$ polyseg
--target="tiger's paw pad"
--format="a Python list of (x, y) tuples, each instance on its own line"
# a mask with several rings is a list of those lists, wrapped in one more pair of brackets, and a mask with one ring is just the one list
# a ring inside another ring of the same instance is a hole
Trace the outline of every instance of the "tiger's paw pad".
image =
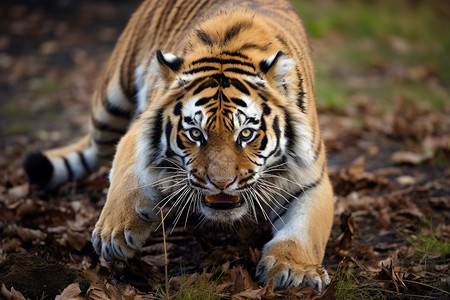
[(274, 290), (280, 290), (298, 286), (301, 284), (315, 287), (320, 293), (324, 287), (330, 283), (330, 280), (327, 272), (321, 265), (308, 265), (298, 264), (288, 261), (282, 261), (277, 259), (273, 256), (265, 256), (258, 264), (256, 271), (256, 278), (261, 285), (265, 285), (272, 281), (273, 283)]
[(121, 223), (116, 221), (115, 223), (109, 221), (108, 219), (102, 218), (98, 221), (92, 234), (92, 244), (96, 252), (108, 261), (113, 260), (126, 260), (133, 257), (136, 253), (140, 251), (143, 245), (150, 235), (151, 227), (136, 214), (131, 220), (128, 220), (127, 224)]

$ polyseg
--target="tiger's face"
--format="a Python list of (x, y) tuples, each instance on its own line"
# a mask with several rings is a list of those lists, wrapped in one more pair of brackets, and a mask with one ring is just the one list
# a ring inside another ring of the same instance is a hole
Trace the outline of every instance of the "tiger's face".
[[(222, 222), (230, 222), (246, 217), (256, 217), (256, 212), (265, 206), (277, 201), (277, 196), (281, 194), (280, 187), (273, 183), (276, 176), (270, 173), (271, 169), (278, 171), (277, 167), (286, 164), (286, 124), (282, 102), (286, 101), (283, 95), (266, 80), (261, 68), (268, 67), (262, 62), (259, 67), (248, 61), (241, 54), (238, 61), (236, 58), (211, 57), (200, 62), (195, 61), (180, 69), (169, 86), (164, 99), (160, 104), (166, 108), (158, 111), (160, 115), (153, 118), (158, 128), (152, 132), (157, 141), (159, 151), (155, 159), (160, 168), (165, 167), (165, 180), (163, 190), (171, 191), (163, 200), (173, 200), (180, 211), (199, 211), (206, 219)], [(267, 62), (275, 64), (275, 56)], [(163, 60), (162, 63), (171, 64)]]

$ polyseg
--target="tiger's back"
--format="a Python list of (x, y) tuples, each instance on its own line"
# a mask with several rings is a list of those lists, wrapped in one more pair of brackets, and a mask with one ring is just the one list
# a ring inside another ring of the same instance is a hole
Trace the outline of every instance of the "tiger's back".
[(320, 134), (314, 100), (314, 80), (311, 50), (299, 16), (289, 1), (184, 1), (145, 1), (133, 16), (117, 43), (93, 96), (90, 132), (76, 144), (42, 153), (31, 153), (26, 160), (25, 168), (31, 181), (45, 188), (54, 188), (68, 181), (81, 179), (115, 155), (108, 198), (93, 234), (94, 248), (107, 259), (131, 257), (142, 246), (156, 223), (154, 208), (172, 201), (181, 210), (195, 211), (209, 220), (226, 223), (254, 216), (259, 208), (274, 227), (274, 237), (264, 248), (256, 273), (262, 284), (274, 280), (274, 288), (285, 288), (302, 283), (318, 286), (319, 290), (329, 281), (326, 271), (320, 266), (331, 227), (333, 206), (331, 188), (326, 169), (325, 151)]

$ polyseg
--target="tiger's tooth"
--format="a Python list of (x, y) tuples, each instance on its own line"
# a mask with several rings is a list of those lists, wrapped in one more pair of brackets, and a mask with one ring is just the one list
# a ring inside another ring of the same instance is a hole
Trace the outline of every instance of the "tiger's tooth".
[(240, 199), (240, 196), (232, 196), (232, 199), (231, 199), (233, 203), (238, 203)]
[(215, 196), (213, 195), (209, 195), (211, 196), (206, 196), (205, 198), (206, 202), (211, 203), (215, 203)]

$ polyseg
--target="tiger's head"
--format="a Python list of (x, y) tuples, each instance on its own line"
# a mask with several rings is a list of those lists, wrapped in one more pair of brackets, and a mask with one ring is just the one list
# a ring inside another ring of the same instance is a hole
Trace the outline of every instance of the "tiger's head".
[(181, 58), (171, 54), (164, 54), (158, 50), (153, 65), (164, 89), (142, 114), (138, 121), (141, 125), (141, 142), (138, 148), (139, 156), (142, 160), (140, 172), (152, 173), (141, 184), (152, 182), (165, 195), (157, 206), (162, 206), (171, 199), (179, 213), (198, 211), (205, 219), (227, 223), (246, 217), (256, 218), (257, 211), (262, 211), (264, 207), (282, 206), (286, 199), (285, 191), (289, 191), (289, 172), (297, 172), (292, 162), (301, 156), (305, 165), (312, 151), (311, 134), (306, 116), (298, 113), (297, 99), (299, 82), (292, 74), (295, 69), (294, 61), (281, 51), (256, 61), (238, 52), (222, 52), (208, 55), (198, 59)]

